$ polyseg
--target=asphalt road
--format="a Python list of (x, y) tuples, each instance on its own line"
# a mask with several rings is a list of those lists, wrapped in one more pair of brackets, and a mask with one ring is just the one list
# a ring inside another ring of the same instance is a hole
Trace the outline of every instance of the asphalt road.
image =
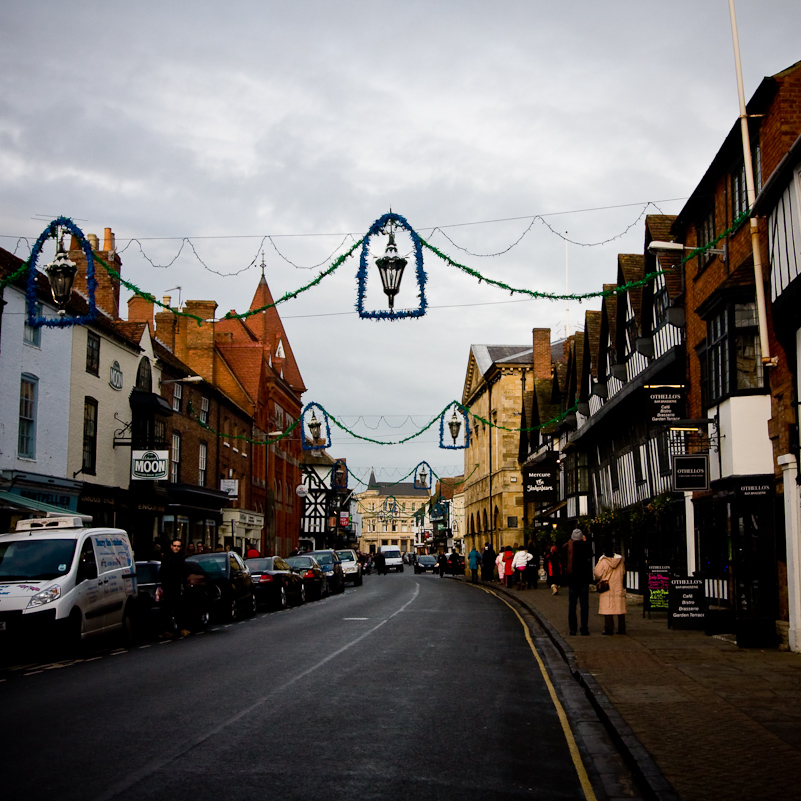
[(65, 801), (221, 799), (414, 799), (584, 799), (579, 765), (571, 755), (565, 731), (519, 619), (501, 600), (462, 583), (407, 571), (403, 574), (365, 577), (364, 585), (337, 596), (280, 613), (268, 614), (175, 641), (149, 643), (127, 650), (96, 650), (89, 660), (2, 672), (0, 683), (0, 780), (4, 797), (17, 798), (28, 791)]

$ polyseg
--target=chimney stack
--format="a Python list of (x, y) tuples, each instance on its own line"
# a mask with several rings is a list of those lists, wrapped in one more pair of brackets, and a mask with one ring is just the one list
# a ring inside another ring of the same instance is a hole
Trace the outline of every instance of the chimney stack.
[(532, 330), (533, 338), (533, 352), (532, 356), (533, 372), (533, 376), (534, 380), (551, 378), (552, 370), (550, 340), (550, 329), (546, 328), (536, 328)]
[[(119, 279), (111, 276), (103, 265), (95, 261), (95, 278), (97, 282), (95, 293), (96, 306), (116, 321), (120, 319), (120, 286)], [(120, 275), (121, 273), (121, 261), (115, 250), (115, 239), (111, 228), (105, 228), (104, 249), (99, 251), (99, 238), (94, 234), (87, 234), (86, 238), (90, 244), (93, 252)], [(70, 243), (69, 258), (77, 264), (78, 270), (75, 277), (74, 289), (89, 299), (86, 277), (87, 264), (85, 254), (73, 235)]]

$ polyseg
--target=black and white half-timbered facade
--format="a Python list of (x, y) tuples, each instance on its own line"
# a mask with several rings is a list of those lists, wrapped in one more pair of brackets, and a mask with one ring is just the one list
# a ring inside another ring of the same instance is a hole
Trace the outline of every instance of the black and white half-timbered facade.
[[(685, 382), (683, 317), (677, 310), (681, 308), (682, 281), (674, 275), (677, 258), (668, 257), (662, 265), (655, 255), (619, 255), (616, 284), (605, 284), (601, 310), (585, 312), (584, 329), (568, 339), (562, 410), (575, 409), (527, 459), (533, 463), (549, 450), (559, 454), (561, 505), (553, 520), (566, 532), (575, 524), (592, 525), (596, 551), (610, 538), (615, 548), (626, 556), (628, 589), (640, 591), (641, 575), (649, 564), (668, 563), (685, 576), (693, 566), (688, 558), (686, 500), (684, 494), (672, 491), (670, 451), (683, 453), (689, 443), (684, 432), (671, 431), (668, 424), (653, 422), (649, 394), (664, 386), (681, 393)], [(649, 216), (646, 222), (646, 244), (669, 229), (673, 217)], [(644, 275), (667, 269), (667, 273), (641, 285)]]

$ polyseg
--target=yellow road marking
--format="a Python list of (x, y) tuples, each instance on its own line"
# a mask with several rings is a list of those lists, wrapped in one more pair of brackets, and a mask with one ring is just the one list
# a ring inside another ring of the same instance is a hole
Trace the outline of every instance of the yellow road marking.
[(537, 662), (560, 721), (573, 763), (577, 773), (584, 794), (587, 801), (598, 801), (594, 792), (564, 709), (556, 693), (555, 689), (542, 659), (537, 651), (529, 630), (528, 626), (519, 613), (507, 600), (492, 590), (485, 587), (479, 588), (496, 597), (509, 607), (517, 617), (523, 627), (528, 644)]

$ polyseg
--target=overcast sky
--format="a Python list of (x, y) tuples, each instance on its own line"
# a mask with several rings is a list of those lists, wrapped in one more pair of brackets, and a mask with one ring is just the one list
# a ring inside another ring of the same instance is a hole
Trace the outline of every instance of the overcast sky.
[[(644, 213), (678, 213), (739, 115), (728, 0), (509, 1), (373, 2), (71, 2), (7, 0), (3, 6), (4, 45), (0, 53), (0, 245), (24, 258), (48, 220), (64, 214), (89, 234), (114, 229), (126, 279), (157, 296), (218, 300), (219, 312), (247, 310), (257, 284), (263, 246), (267, 279), (275, 298), (306, 284), (391, 208), (451, 258), (507, 285), (552, 292), (590, 292), (615, 279), (617, 253), (643, 253)], [(360, 320), (355, 312), (358, 257), (352, 257), (320, 286), (278, 307), (308, 390), (303, 403), (315, 401), (360, 435), (393, 442), (419, 430), (462, 393), (471, 343), (528, 345), (533, 327), (550, 327), (559, 339), (600, 302), (521, 301), (457, 271), (425, 252), (429, 314), (418, 320), (383, 322)], [(762, 79), (801, 59), (801, 4), (796, 0), (736, 0), (746, 96), (750, 97)], [(424, 459), (444, 478), (463, 472), (462, 452), (439, 449), (437, 425), (406, 446), (379, 446), (355, 441), (333, 426), (332, 456), (346, 458), (355, 475), (396, 481)], [(414, 263), (411, 257), (395, 307), (415, 306)], [(374, 271), (368, 281), (368, 309), (387, 308)], [(376, 237), (373, 256), (382, 255), (384, 243)]]

